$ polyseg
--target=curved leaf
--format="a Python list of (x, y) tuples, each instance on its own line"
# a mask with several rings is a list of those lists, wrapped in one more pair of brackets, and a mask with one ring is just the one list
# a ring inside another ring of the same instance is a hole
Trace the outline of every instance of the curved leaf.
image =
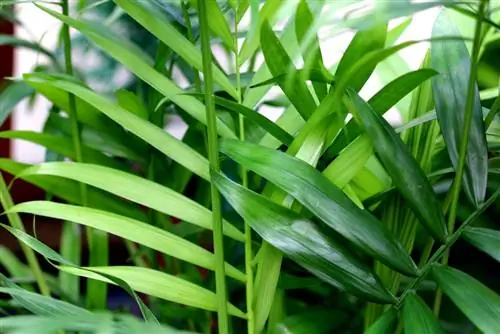
[(446, 225), (439, 202), (425, 174), (410, 153), (401, 139), (383, 117), (378, 114), (353, 90), (349, 89), (344, 100), (347, 106), (363, 129), (372, 141), (373, 146), (383, 165), (392, 179), (395, 185), (409, 204), (413, 211), (430, 234), (436, 239), (443, 241), (446, 239), (447, 233)]
[[(19, 139), (29, 141), (43, 146), (52, 151), (71, 159), (76, 160), (76, 156), (74, 152), (73, 143), (65, 138), (48, 134), (29, 131), (2, 131), (0, 134), (0, 138)], [(126, 169), (127, 167), (119, 162), (96, 150), (92, 149), (85, 145), (82, 145), (82, 154), (85, 160), (85, 161), (99, 164), (119, 169)]]
[(405, 334), (413, 334), (417, 333), (422, 334), (443, 334), (445, 333), (440, 326), (438, 320), (429, 308), (417, 295), (410, 293), (405, 298), (404, 303), (403, 314)]
[(57, 65), (57, 60), (55, 56), (52, 52), (41, 46), (41, 43), (32, 42), (27, 40), (21, 39), (11, 35), (0, 34), (0, 45), (11, 45), (17, 48), (21, 47), (26, 48), (45, 55), (53, 62)]
[(232, 140), (223, 140), (219, 150), (247, 168), (263, 176), (293, 196), (311, 212), (332, 228), (355, 244), (368, 254), (378, 259), (392, 268), (409, 275), (416, 275), (417, 268), (407, 253), (385, 227), (373, 216), (366, 211), (360, 209), (339, 189), (310, 165), (289, 155), (256, 145)]
[[(132, 113), (89, 89), (74, 83), (55, 79), (51, 80), (40, 78), (39, 80), (44, 83), (61, 89), (73, 94), (91, 105), (137, 136), (157, 149), (164, 154), (206, 180), (209, 180), (208, 169), (208, 160), (183, 142), (177, 139), (160, 128)], [(32, 74), (31, 78), (34, 79), (36, 76)]]
[[(119, 0), (114, 0), (115, 3), (140, 24), (175, 52), (198, 71), (203, 71), (201, 51), (197, 48), (162, 16), (152, 8), (148, 8), (148, 6), (139, 1)], [(237, 92), (225, 74), (217, 66), (212, 66), (214, 81), (219, 85), (234, 98), (237, 98)], [(224, 42), (230, 41), (229, 47), (233, 48), (232, 36), (229, 29), (225, 30), (224, 31)], [(209, 0), (208, 4), (214, 3), (213, 7), (209, 4), (208, 9), (217, 12), (217, 3)], [(221, 25), (215, 24), (216, 27), (225, 28)], [(226, 24), (224, 17), (222, 18)]]
[[(100, 26), (95, 22), (89, 23), (82, 20), (78, 20), (68, 17), (44, 7), (38, 6), (39, 8), (63, 22), (76, 29), (114, 58), (155, 89), (166, 97), (168, 97), (176, 104), (201, 123), (206, 124), (205, 107), (196, 98), (182, 94), (184, 92), (177, 85), (152, 67), (152, 60), (141, 50), (136, 46), (112, 33), (106, 27)], [(218, 119), (217, 122), (218, 133), (223, 136), (235, 138), (236, 136), (231, 129)]]
[[(82, 204), (79, 182), (77, 182), (59, 177), (39, 175), (26, 175), (19, 178), (49, 192), (55, 196), (75, 204)], [(137, 206), (133, 205), (129, 202), (121, 200), (92, 187), (88, 187), (89, 206), (100, 209), (113, 212), (143, 221), (147, 220), (145, 213), (140, 210)], [(0, 169), (9, 173), (15, 176), (21, 174), (27, 169), (33, 166), (10, 160), (11, 159), (0, 158)]]
[[(442, 73), (431, 81), (436, 108), (437, 116), (449, 156), (455, 168), (457, 168), (460, 143), (463, 137), (464, 120), (470, 71), (470, 58), (464, 41), (457, 40), (451, 41), (442, 40), (431, 43), (431, 52), (430, 56), (432, 67)], [(487, 180), (488, 158), (484, 124), (478, 88), (476, 83), (474, 90), (473, 113), (470, 131), (464, 174), (464, 189), (469, 198), (476, 207), (483, 202), (486, 194)], [(434, 24), (432, 35), (436, 37), (451, 35), (459, 35), (459, 31), (451, 20), (447, 18), (446, 13), (441, 13)]]
[(394, 308), (390, 308), (390, 309), (383, 313), (363, 334), (382, 334), (393, 333), (397, 318), (397, 312)]
[(248, 108), (241, 104), (216, 96), (215, 99), (215, 104), (216, 104), (229, 110), (241, 114), (258, 124), (270, 134), (280, 141), (286, 145), (290, 145), (293, 140), (293, 136), (292, 136), (278, 125), (259, 113), (258, 111)]
[[(32, 166), (22, 171), (18, 176), (22, 178), (41, 175), (49, 175), (67, 178), (76, 181), (84, 183), (111, 193), (134, 202), (186, 221), (198, 226), (212, 230), (212, 215), (209, 210), (185, 196), (159, 184), (132, 174), (102, 166), (82, 163), (50, 162)], [(230, 224), (226, 222), (224, 226), (224, 230), (227, 235), (237, 240), (244, 240), (243, 234)]]
[(439, 266), (432, 268), (432, 274), (437, 283), (445, 293), (454, 303), (480, 330), (486, 334), (497, 334), (500, 327), (500, 296), (475, 279), (464, 273), (455, 269), (448, 267)]
[[(103, 274), (115, 277), (129, 284), (133, 290), (162, 299), (185, 305), (207, 310), (212, 311), (217, 311), (217, 299), (215, 293), (178, 277), (148, 268), (123, 266), (78, 268), (67, 266), (59, 266), (60, 269), (72, 274), (102, 281), (112, 284), (117, 284), (99, 275)], [(245, 318), (245, 314), (234, 306), (228, 303), (228, 312), (231, 314), (240, 318)]]
[(288, 82), (296, 77), (304, 81), (310, 80), (314, 83), (323, 83), (334, 84), (334, 77), (330, 73), (325, 70), (315, 68), (307, 69), (301, 68), (303, 69), (298, 69), (294, 72), (290, 73), (283, 73), (267, 80), (254, 84), (249, 88), (255, 88), (278, 83), (279, 84), (283, 84)]
[[(142, 222), (133, 219), (99, 210), (71, 205), (55, 203), (46, 201), (33, 201), (19, 204), (10, 209), (9, 212), (25, 213), (43, 216), (61, 220), (70, 221), (107, 232), (148, 247), (163, 253), (196, 265), (209, 269), (214, 270), (215, 267), (213, 254), (201, 247), (183, 239), (173, 234)], [(241, 281), (245, 281), (245, 275), (230, 265), (226, 263), (226, 274)]]
[(463, 232), (462, 237), (477, 248), (481, 250), (500, 262), (500, 231), (484, 228), (467, 227)]
[[(349, 74), (349, 70), (354, 67), (361, 57), (378, 50), (384, 48), (387, 34), (387, 23), (383, 23), (375, 26), (368, 30), (358, 31), (344, 53), (338, 65), (334, 76), (338, 79), (342, 79)], [(375, 69), (377, 63), (374, 62), (359, 69), (356, 76), (351, 76), (347, 81), (349, 86), (358, 91), (362, 88)]]
[[(415, 71), (409, 72), (395, 79), (386, 85), (371, 98), (368, 102), (375, 112), (382, 115), (421, 84), (430, 78), (438, 74), (435, 70), (429, 69), (420, 69)], [(335, 140), (326, 154), (328, 157), (332, 157), (353, 139), (361, 133), (360, 126), (351, 119)]]
[(312, 273), (328, 283), (371, 301), (385, 303), (394, 303), (395, 299), (381, 284), (370, 268), (360, 261), (353, 253), (324, 235), (313, 223), (286, 208), (281, 206), (262, 196), (248, 190), (231, 181), (224, 176), (213, 173), (213, 181), (221, 193), (231, 205), (250, 225), (262, 238)]
[[(261, 30), (261, 46), (267, 66), (274, 77), (278, 76), (284, 73), (295, 73), (296, 70), (291, 59), (284, 49), (280, 41), (275, 34), (270, 25), (267, 21), (263, 23)], [(293, 75), (292, 80), (288, 80), (285, 82), (278, 82), (282, 90), (304, 119), (308, 119), (316, 107), (316, 104), (305, 82), (300, 79), (297, 75)]]
[(25, 98), (33, 94), (34, 92), (33, 88), (21, 81), (16, 81), (11, 83), (4, 89), (0, 93), (0, 125), (2, 125), (8, 117), (13, 111), (15, 106), (21, 101)]

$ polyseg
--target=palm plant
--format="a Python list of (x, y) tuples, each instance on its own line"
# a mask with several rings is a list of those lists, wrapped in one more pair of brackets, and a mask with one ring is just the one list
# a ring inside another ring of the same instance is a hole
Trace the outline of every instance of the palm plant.
[[(468, 249), (463, 240), (480, 250), (475, 261), (499, 260), (500, 235), (493, 220), (498, 212), (498, 160), (500, 129), (498, 93), (483, 79), (477, 85), (481, 58), (497, 37), (496, 8), (487, 0), (455, 3), (450, 1), (377, 3), (367, 10), (350, 1), (332, 4), (321, 1), (236, 1), (194, 0), (173, 2), (113, 0), (113, 17), (127, 17), (156, 40), (154, 55), (115, 32), (108, 26), (69, 13), (68, 0), (63, 0), (60, 12), (35, 2), (38, 8), (62, 22), (63, 64), (52, 55), (53, 66), (25, 74), (16, 83), (46, 97), (53, 105), (44, 133), (12, 131), (0, 133), (1, 137), (28, 140), (45, 146), (58, 159), (31, 166), (0, 158), (0, 168), (64, 201), (36, 201), (14, 204), (4, 181), (0, 178), (0, 198), (10, 225), (1, 225), (19, 240), (28, 264), (24, 264), (3, 247), (1, 261), (9, 275), (2, 275), (0, 291), (12, 298), (1, 305), (7, 315), (0, 320), (0, 328), (7, 333), (101, 332), (118, 333), (158, 332), (279, 333), (497, 333), (500, 326), (500, 301), (493, 275), (468, 268), (450, 256), (450, 251)], [(388, 83), (366, 102), (358, 93), (380, 66), (394, 60), (400, 50), (424, 41), (396, 42), (410, 20), (388, 30), (388, 21), (439, 6), (444, 6), (434, 25), (429, 51), (420, 69), (385, 78)], [(78, 31), (86, 40), (133, 74), (133, 83), (115, 92), (95, 91), (73, 67), (70, 27)], [(58, 253), (24, 231), (22, 215), (47, 217), (65, 222)], [(357, 31), (337, 65), (330, 69), (324, 65), (318, 31), (326, 26), (334, 35), (348, 28)], [(108, 289), (114, 285), (124, 289), (137, 304), (143, 321), (108, 308)], [(282, 114), (274, 123), (258, 112), (269, 89), (278, 85), (284, 96), (264, 103), (285, 107)], [(125, 266), (110, 265), (109, 234), (123, 238), (131, 261)], [(164, 131), (166, 113), (178, 114), (189, 127), (181, 140)], [(452, 10), (474, 21), (473, 37), (462, 35), (449, 15)], [(392, 127), (382, 116), (398, 104), (405, 123)], [(85, 227), (88, 244), (88, 265), (83, 260), (79, 225)], [(10, 107), (27, 95), (12, 94), (13, 88), (0, 96)], [(42, 270), (36, 252), (55, 268), (58, 278)], [(188, 88), (180, 89), (176, 68), (188, 80)], [(276, 27), (284, 13), (293, 13), (280, 32)], [(248, 29), (238, 29), (246, 12), (252, 15)], [(41, 49), (36, 45), (12, 39), (15, 44)], [(224, 68), (223, 59), (230, 59), (231, 68)], [(80, 11), (95, 5), (82, 2)], [(223, 52), (212, 55), (215, 46)]]

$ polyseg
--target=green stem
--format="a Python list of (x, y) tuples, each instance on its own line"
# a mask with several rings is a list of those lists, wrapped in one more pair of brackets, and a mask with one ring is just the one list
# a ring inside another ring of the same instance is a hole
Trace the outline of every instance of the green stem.
[(429, 272), (433, 265), (438, 262), (441, 258), (461, 236), (465, 229), (471, 224), (492, 204), (493, 204), (500, 194), (500, 189), (499, 189), (486, 201), (473, 213), (467, 218), (464, 222), (453, 234), (448, 237), (446, 242), (438, 248), (427, 263), (424, 265), (420, 271), (419, 276), (413, 279), (398, 299), (397, 306), (399, 307), (408, 293), (412, 291), (410, 290), (416, 289)]
[[(245, 260), (246, 282), (246, 294), (247, 316), (247, 330), (248, 334), (255, 334), (255, 326), (253, 304), (254, 293), (253, 270), (252, 231), (250, 225), (246, 222), (244, 222), (245, 244)], [(238, 50), (238, 24), (235, 20), (234, 44), (235, 60), (236, 88), (238, 97), (238, 103), (241, 104), (241, 98), (242, 94), (241, 89), (240, 68)], [(243, 115), (239, 114), (239, 138), (241, 141), (245, 141), (245, 124)], [(246, 189), (248, 186), (248, 173), (246, 169), (243, 165), (240, 165), (240, 171), (242, 179), (242, 184)]]
[[(204, 81), (207, 122), (208, 152), (209, 160), (211, 169), (215, 172), (220, 171), (215, 107), (213, 93), (212, 55), (210, 45), (210, 34), (208, 24), (208, 16), (205, 1), (197, 1), (200, 25)], [(225, 276), (224, 245), (223, 236), (221, 198), (216, 186), (212, 183), (211, 188), (213, 227), (213, 235), (215, 258), (215, 269), (216, 287), (218, 308), (218, 326), (220, 334), (229, 334), (229, 325), (227, 307), (227, 293)]]
[[(24, 243), (22, 242), (19, 243), (27, 261), (31, 271), (35, 278), (41, 293), (46, 296), (50, 296), (50, 291), (48, 287), (47, 283), (44, 277), (38, 261), (33, 250)], [(2, 175), (0, 173), (0, 201), (5, 211), (7, 211), (12, 208), (14, 204), (9, 192), (6, 184)], [(10, 224), (14, 228), (15, 228), (24, 232), (25, 230), (22, 221), (17, 213), (6, 213)]]
[[(108, 242), (106, 233), (87, 227), (86, 229), (89, 248), (89, 266), (104, 266), (108, 264)], [(75, 154), (76, 162), (83, 162), (81, 136), (77, 113), (76, 100), (74, 94), (68, 94), (69, 108), (69, 116), (71, 124), (72, 138)], [(98, 281), (89, 279), (87, 282), (87, 298), (86, 303), (89, 308), (105, 309), (107, 304), (107, 284)], [(62, 28), (62, 35), (64, 47), (65, 69), (66, 74), (70, 76), (74, 75), (71, 52), (72, 48), (69, 26), (65, 23)], [(86, 184), (80, 183), (81, 204), (88, 207), (88, 196)], [(63, 15), (69, 16), (69, 7), (68, 0), (61, 1)], [(75, 245), (75, 247), (81, 247), (81, 245)]]
[[(488, 0), (481, 0), (477, 17), (470, 66), (471, 66), (468, 85), (467, 96), (464, 119), (464, 128), (463, 137), (460, 143), (458, 164), (453, 184), (448, 222), (448, 229), (449, 233), (453, 233), (456, 220), (457, 209), (464, 171), (466, 157), (471, 127), (473, 113), (475, 86), (477, 71), (477, 61), (480, 48), (480, 44), (483, 16)], [(442, 297), (442, 292), (440, 288), (436, 292), (433, 309), (436, 316), (439, 315)], [(442, 262), (445, 266), (448, 262), (449, 256), (449, 248), (443, 254)]]

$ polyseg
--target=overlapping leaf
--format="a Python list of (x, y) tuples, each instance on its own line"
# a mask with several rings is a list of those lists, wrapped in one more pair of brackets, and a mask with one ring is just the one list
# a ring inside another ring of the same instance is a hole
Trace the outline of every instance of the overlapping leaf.
[(397, 270), (409, 275), (416, 275), (416, 266), (403, 248), (382, 224), (373, 216), (367, 212), (358, 208), (352, 201), (348, 199), (342, 191), (330, 182), (316, 170), (306, 163), (283, 153), (264, 148), (257, 145), (230, 140), (226, 140), (221, 143), (220, 150), (245, 167), (263, 176), (293, 196), (310, 211), (328, 225), (355, 244), (368, 254)]
[(443, 334), (445, 333), (440, 326), (436, 317), (426, 304), (416, 295), (411, 293), (405, 297), (403, 312), (405, 334), (412, 334), (416, 333), (423, 334)]
[(315, 224), (300, 216), (292, 211), (240, 186), (219, 174), (213, 174), (213, 181), (219, 190), (232, 206), (250, 225), (262, 238), (312, 273), (328, 283), (354, 294), (376, 302), (392, 303), (396, 300), (381, 284), (370, 268), (363, 263), (350, 251), (343, 246), (324, 235)]
[(370, 138), (376, 152), (385, 168), (391, 177), (395, 185), (410, 205), (420, 221), (431, 235), (436, 239), (444, 241), (447, 234), (446, 226), (439, 202), (426, 176), (418, 164), (411, 155), (401, 139), (387, 122), (378, 114), (353, 90), (348, 90), (344, 101), (365, 132)]

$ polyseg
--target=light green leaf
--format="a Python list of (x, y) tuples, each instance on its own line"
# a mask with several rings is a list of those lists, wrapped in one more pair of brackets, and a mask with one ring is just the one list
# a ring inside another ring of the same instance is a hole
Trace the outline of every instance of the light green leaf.
[[(82, 163), (49, 162), (33, 166), (22, 171), (18, 176), (24, 178), (30, 176), (48, 175), (62, 177), (87, 184), (100, 189), (174, 217), (184, 220), (193, 224), (211, 230), (212, 228), (212, 215), (209, 210), (185, 196), (159, 184), (132, 174), (109, 168), (97, 165)], [(224, 226), (224, 230), (227, 235), (237, 240), (244, 240), (243, 234), (230, 224), (226, 222)]]
[[(113, 0), (119, 6), (141, 25), (181, 57), (189, 64), (199, 71), (203, 71), (202, 59), (201, 52), (185, 37), (152, 7), (148, 7), (147, 2), (123, 0)], [(231, 49), (233, 48), (232, 34), (228, 27), (224, 17), (217, 5), (216, 1), (208, 1), (207, 9), (211, 19), (209, 23), (211, 28), (217, 29), (216, 33), (223, 38), (224, 43)], [(236, 90), (227, 77), (218, 67), (212, 65), (213, 71), (214, 82), (219, 85), (234, 98), (238, 98)], [(195, 2), (194, 7), (197, 7)]]
[[(104, 211), (89, 208), (43, 201), (35, 201), (18, 204), (8, 211), (44, 216), (61, 220), (65, 220), (70, 221), (107, 232), (150, 248), (193, 264), (209, 269), (214, 270), (215, 267), (213, 254), (201, 247), (183, 239), (175, 235), (158, 228), (136, 220)], [(226, 274), (241, 281), (245, 281), (245, 275), (230, 265), (226, 263)]]
[[(223, 41), (227, 48), (233, 50), (234, 46), (232, 34), (227, 22), (223, 14), (216, 1), (206, 1), (206, 6), (207, 14), (210, 19), (208, 23), (210, 30)], [(189, 0), (194, 8), (197, 8), (197, 0)]]
[[(73, 19), (46, 8), (39, 6), (41, 9), (65, 23), (76, 29), (134, 73), (137, 76), (148, 83), (155, 89), (167, 97), (197, 120), (206, 125), (205, 107), (195, 98), (190, 96), (184, 95), (182, 90), (178, 86), (152, 67), (152, 60), (141, 50), (135, 45), (111, 33), (107, 28), (100, 26), (95, 22), (89, 23), (82, 20)], [(234, 132), (221, 121), (217, 120), (218, 133), (222, 136), (231, 137), (235, 137)]]
[(132, 92), (124, 89), (117, 90), (115, 93), (118, 103), (122, 108), (126, 109), (140, 117), (141, 119), (148, 120), (149, 118), (149, 114), (144, 104), (138, 96)]
[[(148, 268), (120, 266), (110, 267), (99, 267), (79, 268), (67, 266), (59, 266), (61, 270), (80, 276), (94, 279), (106, 282), (112, 284), (116, 284), (98, 274), (103, 274), (115, 277), (127, 283), (133, 290), (162, 299), (185, 305), (212, 311), (217, 311), (217, 302), (215, 293), (178, 277)], [(244, 313), (231, 304), (228, 304), (228, 312), (237, 317), (242, 318), (246, 317)]]
[[(56, 79), (50, 80), (41, 79), (39, 80), (44, 83), (64, 90), (71, 93), (93, 106), (116, 122), (166, 155), (204, 179), (209, 180), (208, 169), (208, 160), (190, 147), (163, 130), (146, 121), (124, 109), (102, 96), (80, 85), (65, 81), (61, 81)], [(35, 79), (35, 75), (32, 75), (31, 79)]]
[(382, 334), (393, 333), (397, 318), (397, 312), (394, 308), (390, 308), (390, 309), (383, 313), (363, 334)]

